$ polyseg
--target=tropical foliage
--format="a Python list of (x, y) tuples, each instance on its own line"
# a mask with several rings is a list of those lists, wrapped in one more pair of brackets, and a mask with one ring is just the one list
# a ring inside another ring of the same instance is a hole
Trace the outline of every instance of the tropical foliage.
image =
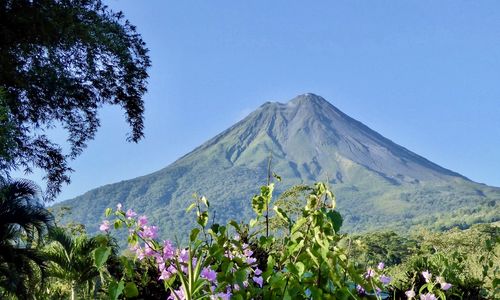
[[(376, 232), (353, 236), (341, 233), (342, 216), (336, 209), (336, 198), (324, 183), (318, 183), (313, 186), (298, 186), (286, 191), (274, 200), (274, 182), (262, 187), (250, 202), (255, 217), (248, 222), (217, 224), (213, 220), (209, 201), (204, 197), (197, 197), (186, 211), (194, 216), (197, 224), (186, 237), (180, 237), (174, 241), (159, 239), (159, 229), (147, 217), (119, 204), (105, 210), (105, 218), (99, 226), (102, 233), (93, 237), (72, 228), (52, 228), (46, 235), (42, 232), (36, 235), (45, 239), (45, 243), (36, 248), (39, 261), (33, 260), (29, 265), (34, 267), (39, 262), (38, 271), (28, 274), (40, 274), (29, 278), (32, 285), (24, 287), (31, 293), (19, 293), (2, 282), (0, 289), (5, 298), (16, 298), (57, 299), (138, 299), (146, 298), (168, 299), (495, 299), (499, 293), (500, 256), (499, 227), (495, 224), (476, 225), (466, 230), (455, 229), (445, 232), (418, 231), (410, 235), (400, 236), (392, 232)], [(126, 249), (119, 250), (112, 236), (122, 231), (127, 236)], [(32, 240), (31, 235), (18, 233), (18, 241)]]
[(38, 197), (39, 189), (33, 182), (25, 180), (11, 181), (0, 178), (0, 296), (4, 297), (8, 294), (13, 294), (24, 297), (32, 293), (37, 283), (41, 281), (46, 275), (47, 263), (40, 250), (43, 245), (43, 237), (47, 230), (53, 226), (53, 217), (44, 207)]

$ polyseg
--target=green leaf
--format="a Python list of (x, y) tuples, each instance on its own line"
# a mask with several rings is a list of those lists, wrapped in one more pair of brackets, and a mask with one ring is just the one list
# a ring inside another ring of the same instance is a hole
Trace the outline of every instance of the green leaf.
[(190, 241), (192, 242), (195, 241), (200, 231), (200, 229), (198, 228), (193, 228), (191, 231), (190, 237)]
[(203, 227), (205, 227), (207, 225), (208, 221), (208, 212), (204, 211), (199, 215), (197, 219), (197, 223)]
[(306, 210), (313, 210), (317, 208), (318, 206), (319, 200), (318, 196), (314, 195), (309, 195), (307, 201)]
[(254, 227), (257, 223), (258, 221), (258, 219), (251, 219), (249, 223), (250, 228)]
[(108, 292), (109, 290), (109, 299), (112, 300), (117, 300), (122, 293), (124, 289), (124, 283), (123, 281), (117, 282), (113, 280), (109, 285)]
[(191, 206), (190, 204), (186, 210), (186, 213), (190, 211), (194, 208), (196, 207), (196, 203), (192, 203)]
[(135, 283), (133, 282), (128, 282), (125, 286), (124, 290), (124, 294), (127, 298), (131, 298), (136, 297), (139, 295), (139, 292)]
[(343, 219), (340, 213), (336, 211), (331, 210), (326, 214), (328, 218), (329, 218), (333, 225), (335, 232), (338, 232), (340, 229), (342, 225), (343, 221)]
[(299, 277), (300, 277), (304, 274), (305, 268), (304, 264), (300, 261), (296, 263), (295, 266), (298, 272)]
[(108, 217), (111, 215), (112, 211), (112, 209), (110, 208), (106, 208), (105, 212), (105, 216)]
[(292, 228), (291, 233), (293, 234), (303, 226), (307, 221), (307, 219), (302, 217), (303, 218), (301, 218), (297, 220)]
[(105, 264), (109, 257), (111, 253), (111, 247), (100, 247), (94, 250), (94, 264), (97, 269), (101, 269), (101, 267)]
[(117, 219), (118, 220), (115, 220), (114, 224), (114, 228), (116, 229), (120, 229), (122, 227), (123, 223), (121, 220)]
[(291, 221), (289, 217), (287, 215), (282, 209), (277, 206), (274, 206), (273, 209), (280, 218), (285, 221), (287, 225), (291, 223)]
[(255, 213), (259, 216), (261, 216), (262, 215), (265, 208), (265, 199), (263, 196), (259, 195), (260, 196), (254, 196), (252, 199), (252, 207)]
[(239, 233), (240, 229), (240, 228), (237, 222), (233, 220), (232, 220), (228, 223), (235, 228)]

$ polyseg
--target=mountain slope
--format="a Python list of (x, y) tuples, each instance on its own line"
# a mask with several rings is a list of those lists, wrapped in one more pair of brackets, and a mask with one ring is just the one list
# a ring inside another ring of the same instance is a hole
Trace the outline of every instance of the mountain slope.
[(154, 222), (162, 226), (164, 236), (183, 231), (191, 224), (192, 216), (186, 216), (184, 210), (190, 201), (194, 192), (205, 195), (211, 201), (217, 221), (223, 222), (230, 218), (245, 219), (252, 216), (249, 204), (251, 197), (266, 180), (268, 158), (272, 154), (272, 170), (285, 179), (277, 186), (279, 191), (295, 184), (328, 181), (337, 196), (339, 208), (346, 219), (346, 229), (359, 231), (380, 228), (406, 228), (419, 224), (437, 224), (448, 225), (465, 222), (464, 214), (472, 214), (467, 222), (482, 221), (473, 219), (479, 217), (483, 220), (498, 220), (498, 205), (500, 197), (500, 189), (475, 183), (461, 175), (441, 167), (389, 140), (343, 113), (321, 97), (311, 94), (297, 96), (287, 103), (266, 103), (236, 124), (163, 169), (148, 175), (98, 188), (74, 199), (58, 204), (71, 207), (73, 212), (71, 220), (87, 225), (90, 231), (95, 231), (105, 208), (114, 206), (119, 202), (151, 216)]

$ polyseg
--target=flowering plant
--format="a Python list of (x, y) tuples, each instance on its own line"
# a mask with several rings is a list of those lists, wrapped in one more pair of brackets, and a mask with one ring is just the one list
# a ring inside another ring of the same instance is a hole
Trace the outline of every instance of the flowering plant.
[(119, 203), (116, 210), (106, 209), (106, 217), (114, 216), (115, 220), (104, 220), (100, 227), (104, 232), (124, 227), (128, 229), (128, 248), (136, 260), (151, 263), (156, 266), (158, 283), (163, 285), (168, 294), (168, 299), (273, 299), (376, 298), (381, 299), (382, 289), (387, 289), (391, 279), (382, 272), (385, 264), (381, 263), (377, 266), (377, 271), (370, 269), (364, 274), (349, 257), (347, 251), (341, 245), (342, 235), (338, 233), (342, 224), (342, 217), (335, 209), (335, 197), (325, 184), (317, 183), (311, 188), (305, 205), (296, 219), (292, 219), (278, 206), (272, 207), (272, 213), (283, 221), (287, 232), (279, 241), (269, 230), (269, 218), (272, 201), (274, 185), (271, 183), (261, 188), (261, 193), (252, 198), (252, 207), (257, 216), (247, 224), (239, 224), (233, 221), (225, 226), (217, 224), (209, 224), (209, 201), (204, 197), (198, 197), (186, 210), (195, 212), (198, 226), (190, 231), (188, 245), (182, 246), (169, 240), (158, 241), (158, 227), (150, 224), (146, 216), (140, 216), (131, 209), (125, 211)]

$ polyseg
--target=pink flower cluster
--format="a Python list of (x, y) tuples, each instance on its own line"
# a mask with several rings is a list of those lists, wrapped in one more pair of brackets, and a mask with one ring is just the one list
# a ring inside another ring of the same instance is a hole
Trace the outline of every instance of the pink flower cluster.
[[(158, 227), (150, 225), (146, 216), (143, 215), (139, 216), (136, 212), (131, 209), (125, 210), (121, 204), (118, 204), (115, 215), (119, 217), (115, 224), (125, 224), (129, 229), (129, 248), (136, 256), (139, 260), (148, 259), (154, 260), (158, 268), (159, 275), (157, 280), (166, 281), (177, 275), (187, 274), (190, 272), (189, 267), (190, 256), (191, 258), (192, 267), (196, 266), (198, 259), (197, 257), (192, 257), (192, 253), (187, 249), (176, 248), (171, 241), (166, 240), (161, 244), (155, 240), (158, 236)], [(227, 242), (225, 256), (231, 260), (237, 258), (245, 263), (244, 267), (246, 271), (248, 279), (243, 282), (243, 288), (247, 288), (252, 281), (257, 287), (262, 287), (264, 283), (262, 272), (257, 265), (257, 260), (253, 255), (254, 253), (249, 245), (241, 242), (237, 235), (234, 240)], [(200, 273), (200, 279), (208, 281), (211, 293), (210, 299), (230, 299), (233, 291), (239, 291), (242, 287), (237, 284), (222, 287), (218, 287), (216, 266), (206, 265), (204, 261), (200, 261), (203, 267)], [(185, 299), (184, 291), (182, 287), (177, 290), (171, 290), (171, 294), (168, 299)], [(99, 227), (101, 231), (108, 233), (111, 227), (111, 222), (105, 219)], [(241, 266), (235, 265), (231, 272), (236, 272)], [(204, 254), (197, 254), (201, 257), (205, 257)]]
[[(437, 275), (436, 279), (436, 283), (440, 284), (442, 291), (446, 291), (452, 287), (452, 284), (446, 282), (444, 278)], [(423, 300), (436, 300), (437, 298), (433, 293), (429, 292), (425, 294), (420, 294), (420, 299)], [(427, 283), (431, 282), (432, 278), (432, 272), (431, 274), (428, 270), (424, 270), (426, 271), (421, 272), (421, 274), (425, 281)], [(412, 289), (405, 292), (407, 299), (412, 299), (416, 297), (416, 293)]]

